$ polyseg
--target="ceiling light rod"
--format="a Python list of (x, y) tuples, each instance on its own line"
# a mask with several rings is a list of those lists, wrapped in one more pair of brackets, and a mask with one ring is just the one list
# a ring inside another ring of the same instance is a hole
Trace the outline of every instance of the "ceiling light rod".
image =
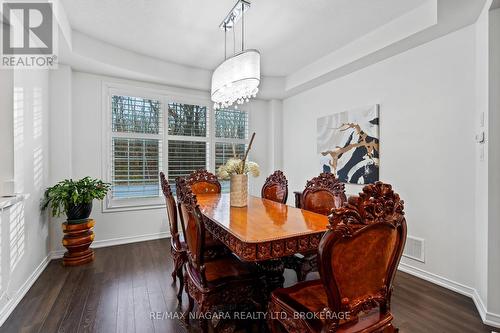
[(243, 13), (247, 11), (250, 7), (250, 1), (246, 0), (239, 0), (234, 6), (224, 19), (219, 26), (221, 30), (231, 30), (234, 26), (239, 20), (242, 17)]

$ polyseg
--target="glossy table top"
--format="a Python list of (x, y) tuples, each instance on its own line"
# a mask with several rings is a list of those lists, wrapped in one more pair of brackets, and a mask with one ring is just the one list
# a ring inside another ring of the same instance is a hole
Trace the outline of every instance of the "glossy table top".
[(281, 239), (286, 239), (299, 236), (325, 232), (329, 223), (327, 216), (318, 214), (257, 197), (249, 196), (247, 207), (238, 208), (230, 206), (229, 194), (204, 194), (196, 196), (201, 212), (205, 217), (218, 224), (234, 236), (246, 243), (258, 243)]

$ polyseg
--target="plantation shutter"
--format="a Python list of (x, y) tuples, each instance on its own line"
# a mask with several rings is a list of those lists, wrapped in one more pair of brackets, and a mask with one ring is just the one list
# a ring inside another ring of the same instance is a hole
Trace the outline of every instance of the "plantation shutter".
[[(243, 158), (246, 147), (246, 142), (248, 138), (248, 115), (246, 111), (234, 109), (220, 109), (215, 111), (215, 167), (216, 169), (227, 162), (227, 160), (234, 157), (237, 158)], [(221, 181), (222, 189), (223, 192), (229, 192), (229, 181)]]
[(160, 186), (158, 176), (161, 166), (162, 136), (160, 102), (156, 100), (129, 96), (113, 95), (111, 103), (112, 107), (112, 141), (111, 148), (112, 166), (111, 195), (113, 199), (123, 199), (157, 197), (160, 193)]
[[(168, 182), (174, 186), (176, 177), (185, 177), (194, 171), (200, 169), (208, 169), (209, 162), (208, 121), (209, 119), (207, 107), (199, 105), (182, 103), (168, 103), (168, 160), (167, 164)], [(175, 191), (175, 185), (172, 189)]]

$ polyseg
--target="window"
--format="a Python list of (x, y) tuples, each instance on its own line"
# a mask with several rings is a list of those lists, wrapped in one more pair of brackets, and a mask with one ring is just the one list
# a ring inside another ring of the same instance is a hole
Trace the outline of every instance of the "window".
[(152, 99), (120, 95), (111, 95), (111, 122), (112, 132), (111, 136), (112, 176), (111, 180), (112, 186), (110, 195), (112, 200), (139, 198), (150, 198), (159, 196), (160, 190), (158, 175), (161, 165), (162, 134), (160, 101)]
[(208, 115), (206, 106), (178, 103), (168, 103), (168, 157), (167, 166), (168, 180), (172, 187), (172, 189), (175, 193), (175, 179), (181, 176), (183, 177), (188, 175), (193, 171), (199, 169), (209, 169)]
[[(232, 157), (242, 157), (246, 148), (248, 137), (248, 115), (246, 111), (231, 109), (212, 110), (209, 99), (194, 97), (174, 97), (123, 86), (116, 88), (104, 84), (103, 113), (107, 120), (102, 127), (106, 139), (103, 154), (103, 171), (108, 182), (112, 182), (112, 188), (105, 201), (105, 211), (111, 211), (152, 208), (164, 205), (158, 174), (163, 170), (175, 193), (175, 179), (180, 176), (186, 176), (198, 169), (206, 169), (215, 173), (217, 168)], [(228, 182), (221, 182), (224, 192), (230, 188)]]
[[(248, 116), (247, 111), (230, 109), (220, 109), (215, 111), (215, 170), (229, 159), (233, 157), (237, 157), (242, 158), (245, 152), (247, 139), (248, 139)], [(221, 181), (222, 188), (223, 192), (229, 192), (229, 181)]]

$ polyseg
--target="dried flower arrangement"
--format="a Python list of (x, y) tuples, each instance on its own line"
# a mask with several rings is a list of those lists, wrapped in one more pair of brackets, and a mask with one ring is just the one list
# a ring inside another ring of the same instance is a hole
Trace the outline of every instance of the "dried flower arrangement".
[(217, 174), (220, 179), (229, 179), (232, 175), (237, 174), (241, 174), (245, 175), (249, 174), (257, 178), (260, 174), (260, 168), (258, 164), (251, 161), (247, 161), (248, 154), (251, 148), (255, 135), (255, 133), (253, 133), (248, 147), (243, 158), (242, 159), (235, 156), (231, 158), (223, 165), (218, 168)]

